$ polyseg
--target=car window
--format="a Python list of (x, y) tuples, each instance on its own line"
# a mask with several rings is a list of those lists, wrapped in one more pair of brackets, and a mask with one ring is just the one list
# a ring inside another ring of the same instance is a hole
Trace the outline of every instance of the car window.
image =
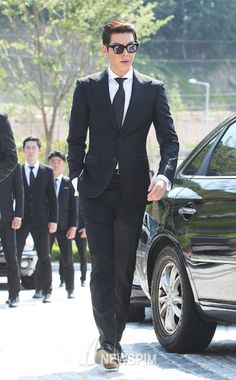
[(197, 155), (190, 163), (190, 164), (185, 167), (182, 173), (184, 175), (197, 175), (204, 160), (208, 152), (214, 143), (216, 138), (213, 138)]
[(213, 152), (208, 168), (206, 175), (209, 176), (236, 176), (236, 122), (229, 127), (216, 146)]

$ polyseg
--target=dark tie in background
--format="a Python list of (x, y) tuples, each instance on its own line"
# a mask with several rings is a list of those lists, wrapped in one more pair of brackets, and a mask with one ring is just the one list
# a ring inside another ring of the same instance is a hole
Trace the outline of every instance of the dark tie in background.
[(122, 125), (123, 117), (124, 113), (125, 95), (125, 91), (123, 87), (123, 82), (128, 78), (121, 78), (119, 77), (114, 79), (119, 83), (119, 87), (114, 97), (112, 105), (115, 115), (117, 122), (120, 128)]
[(55, 178), (54, 183), (56, 195), (58, 195), (57, 192), (58, 182), (58, 178)]
[(29, 166), (30, 170), (29, 181), (29, 185), (32, 186), (35, 179), (34, 173), (33, 172), (34, 166)]

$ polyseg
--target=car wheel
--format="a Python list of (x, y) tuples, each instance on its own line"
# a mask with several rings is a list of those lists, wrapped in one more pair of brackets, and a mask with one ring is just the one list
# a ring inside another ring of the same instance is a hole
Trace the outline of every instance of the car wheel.
[(145, 307), (138, 305), (134, 303), (130, 303), (129, 309), (128, 320), (126, 321), (131, 322), (140, 322), (144, 321), (145, 317)]
[(203, 320), (198, 313), (194, 300), (191, 288), (185, 268), (179, 253), (176, 249), (168, 246), (161, 251), (156, 261), (153, 273), (151, 288), (151, 295), (153, 318), (155, 332), (159, 341), (164, 348), (170, 352), (184, 353), (195, 352), (201, 352), (207, 347), (213, 338), (216, 327), (216, 323)]
[(21, 280), (22, 284), (25, 289), (35, 289), (36, 287), (36, 272), (35, 272), (30, 276), (21, 276)]

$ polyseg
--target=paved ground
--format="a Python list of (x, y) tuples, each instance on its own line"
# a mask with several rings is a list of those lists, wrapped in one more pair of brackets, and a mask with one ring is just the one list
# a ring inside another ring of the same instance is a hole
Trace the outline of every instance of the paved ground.
[(150, 310), (147, 309), (147, 317), (145, 322), (141, 324), (129, 323), (123, 338), (123, 347), (129, 356), (128, 363), (121, 365), (118, 371), (106, 371), (103, 367), (94, 365), (94, 353), (97, 343), (97, 331), (93, 321), (91, 309), (89, 287), (80, 288), (79, 281), (79, 272), (76, 273), (76, 299), (67, 300), (65, 289), (58, 287), (59, 277), (55, 271), (52, 279), (54, 287), (51, 304), (44, 304), (40, 301), (32, 299), (33, 291), (22, 291), (20, 296), (21, 302), (17, 309), (10, 309), (4, 304), (8, 294), (1, 286), (0, 295), (0, 321), (1, 325), (0, 338), (0, 380), (84, 380), (111, 379), (118, 380), (187, 379), (191, 380), (198, 379), (224, 380), (229, 379), (236, 379), (236, 327), (218, 327), (213, 342), (203, 355), (180, 355), (167, 353), (157, 342), (150, 319)]

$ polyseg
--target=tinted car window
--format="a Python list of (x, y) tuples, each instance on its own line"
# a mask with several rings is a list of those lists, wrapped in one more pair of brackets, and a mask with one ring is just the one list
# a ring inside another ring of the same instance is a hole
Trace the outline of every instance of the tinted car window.
[(207, 153), (214, 142), (215, 140), (215, 138), (209, 142), (198, 154), (191, 162), (183, 171), (182, 174), (185, 175), (197, 175), (204, 159), (206, 157)]
[(209, 165), (207, 172), (207, 176), (236, 176), (236, 124), (232, 124), (227, 130), (217, 145), (213, 152)]

